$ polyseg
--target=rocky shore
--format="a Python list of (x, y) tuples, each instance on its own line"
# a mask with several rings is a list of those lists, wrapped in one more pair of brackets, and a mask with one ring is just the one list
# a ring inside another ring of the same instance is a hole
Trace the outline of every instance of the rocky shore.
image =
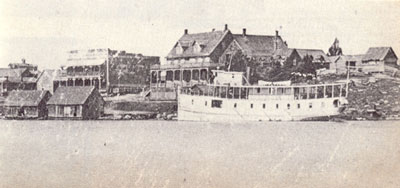
[(376, 120), (399, 119), (400, 115), (400, 79), (384, 75), (378, 75), (376, 76), (366, 77), (353, 80), (352, 81), (349, 87), (349, 92), (348, 99), (349, 103), (346, 109), (342, 113), (340, 117), (345, 119), (352, 120)]

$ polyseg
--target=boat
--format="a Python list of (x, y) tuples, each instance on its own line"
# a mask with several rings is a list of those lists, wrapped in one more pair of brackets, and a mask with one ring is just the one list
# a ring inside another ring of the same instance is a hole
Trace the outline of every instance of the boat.
[(243, 84), (241, 77), (245, 80), (244, 73), (238, 72), (231, 72), (217, 71), (213, 74), (220, 77), (212, 84), (198, 85), (190, 87), (182, 87), (178, 89), (177, 100), (178, 98), (178, 121), (208, 121), (212, 122), (227, 121), (298, 121), (318, 117), (329, 117), (339, 115), (348, 102), (346, 99), (348, 91), (348, 82), (340, 83), (308, 84), (281, 84), (255, 85)]

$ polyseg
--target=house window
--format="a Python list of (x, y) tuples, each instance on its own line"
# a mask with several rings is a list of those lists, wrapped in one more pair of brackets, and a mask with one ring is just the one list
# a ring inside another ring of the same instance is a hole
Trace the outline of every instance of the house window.
[(221, 108), (222, 106), (222, 100), (212, 100), (212, 105), (211, 103), (212, 106), (210, 107), (215, 108)]
[(230, 62), (231, 54), (226, 54), (225, 57), (227, 62)]
[(266, 107), (266, 105), (264, 104), (262, 106), (264, 110)]
[(59, 115), (63, 115), (64, 113), (64, 107), (62, 106), (58, 106), (58, 113)]

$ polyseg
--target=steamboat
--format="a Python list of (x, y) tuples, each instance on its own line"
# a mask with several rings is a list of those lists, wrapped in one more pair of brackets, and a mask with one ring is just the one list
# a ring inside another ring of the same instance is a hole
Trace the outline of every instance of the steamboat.
[(210, 121), (214, 122), (223, 121), (294, 121), (305, 120), (313, 118), (328, 117), (338, 115), (344, 108), (347, 103), (348, 81), (343, 83), (305, 84), (291, 84), (290, 81), (286, 82), (268, 83), (266, 82), (255, 85), (244, 84), (248, 81), (242, 72), (236, 72), (214, 71), (215, 79), (213, 84), (198, 85), (188, 88), (179, 88), (178, 94), (178, 120), (189, 121)]

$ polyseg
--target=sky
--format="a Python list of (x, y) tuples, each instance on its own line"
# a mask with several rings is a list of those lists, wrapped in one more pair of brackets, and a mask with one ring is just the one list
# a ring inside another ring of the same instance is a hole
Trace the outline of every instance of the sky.
[(391, 46), (400, 57), (400, 0), (385, 0), (365, 1), (359, 0), (313, 1), (289, 0), (285, 1), (267, 0), (225, 1), (207, 0), (192, 1), (188, 0), (170, 0), (166, 1), (152, 0), (38, 0), (0, 0), (0, 67), (6, 67), (9, 63), (20, 62), (23, 57), (27, 62), (39, 65), (39, 69), (58, 68), (66, 62), (66, 51), (81, 49), (109, 48), (115, 50), (124, 50), (128, 52), (157, 56), (164, 58), (186, 29), (191, 33), (210, 31), (214, 28), (221, 31), (226, 23), (233, 33), (242, 33), (242, 28), (246, 28), (248, 34), (269, 35), (274, 35), (276, 29), (291, 48), (321, 49), (326, 52), (337, 36), (344, 54), (361, 54), (366, 52), (369, 47), (376, 46)]

